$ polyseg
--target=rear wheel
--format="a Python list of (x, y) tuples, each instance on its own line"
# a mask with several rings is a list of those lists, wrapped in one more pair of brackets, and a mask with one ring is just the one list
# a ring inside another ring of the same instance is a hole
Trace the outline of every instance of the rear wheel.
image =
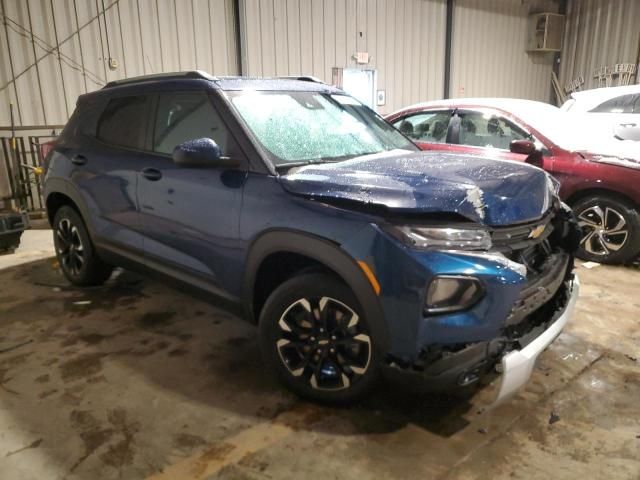
[(577, 255), (583, 259), (607, 264), (624, 263), (631, 261), (640, 251), (640, 219), (637, 211), (626, 202), (606, 195), (597, 195), (580, 200), (574, 204), (573, 208), (582, 231), (582, 237)]
[(272, 293), (265, 304), (260, 317), (261, 348), (266, 362), (275, 370), (283, 383), (298, 395), (317, 401), (340, 404), (353, 402), (363, 397), (373, 387), (378, 376), (380, 360), (372, 333), (352, 290), (339, 280), (329, 275), (317, 273), (311, 273), (295, 277), (285, 282)]
[(103, 262), (98, 256), (92, 243), (85, 225), (81, 217), (76, 210), (69, 206), (62, 206), (55, 214), (53, 225), (54, 231), (54, 245), (58, 261), (65, 276), (73, 285), (84, 286), (100, 285), (105, 282), (111, 275), (113, 267)]

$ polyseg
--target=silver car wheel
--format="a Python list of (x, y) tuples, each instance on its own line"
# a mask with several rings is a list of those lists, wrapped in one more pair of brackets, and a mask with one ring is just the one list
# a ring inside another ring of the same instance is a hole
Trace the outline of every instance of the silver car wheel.
[(578, 221), (579, 225), (582, 229), (583, 237), (581, 241), (581, 245), (584, 250), (592, 255), (605, 256), (617, 251), (624, 247), (629, 235), (627, 223), (623, 215), (615, 209), (608, 207), (602, 207), (595, 205), (584, 210), (578, 216)]

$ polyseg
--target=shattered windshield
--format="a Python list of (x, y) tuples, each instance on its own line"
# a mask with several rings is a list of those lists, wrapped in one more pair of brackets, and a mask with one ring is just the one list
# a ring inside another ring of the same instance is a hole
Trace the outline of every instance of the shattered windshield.
[(270, 158), (274, 165), (278, 166), (293, 163), (317, 163), (341, 160), (363, 155), (379, 153), (399, 149), (415, 151), (417, 147), (380, 117), (352, 97), (318, 92), (258, 91), (227, 92), (233, 105)]

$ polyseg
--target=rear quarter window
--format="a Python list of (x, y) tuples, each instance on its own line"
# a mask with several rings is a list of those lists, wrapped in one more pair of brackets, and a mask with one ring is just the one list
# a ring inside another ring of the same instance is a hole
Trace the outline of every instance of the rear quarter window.
[(148, 96), (127, 96), (110, 100), (100, 118), (97, 130), (97, 138), (103, 142), (128, 148), (143, 149), (145, 144), (145, 137), (147, 118), (147, 112), (149, 101)]

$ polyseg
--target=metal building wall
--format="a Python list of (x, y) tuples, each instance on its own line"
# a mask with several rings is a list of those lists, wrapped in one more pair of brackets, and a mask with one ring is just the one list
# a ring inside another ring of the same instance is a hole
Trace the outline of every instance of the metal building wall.
[(604, 66), (612, 66), (617, 63), (637, 63), (640, 51), (640, 0), (570, 0), (568, 4), (563, 49), (561, 56), (560, 81), (562, 86), (578, 77), (583, 75), (585, 82), (581, 89), (595, 88), (598, 82), (593, 76), (593, 71)]
[(315, 76), (328, 82), (332, 81), (332, 67), (358, 67), (352, 57), (357, 51), (370, 53), (370, 64), (364, 67), (378, 69), (377, 88), (386, 91), (386, 106), (378, 108), (380, 112), (389, 112), (411, 103), (442, 97), (443, 85), (446, 0), (241, 0), (241, 31), (243, 38), (243, 73), (247, 75), (269, 76), (306, 74)]
[[(527, 20), (531, 3), (525, 4), (519, 0), (455, 0), (452, 56), (451, 97), (514, 97), (549, 102), (553, 54), (526, 53), (527, 37)], [(539, 2), (535, 5), (538, 10), (543, 9), (547, 11), (550, 6)]]
[[(64, 124), (72, 112), (78, 95), (99, 88), (111, 80), (138, 75), (199, 68), (219, 75), (238, 74), (236, 37), (233, 0), (0, 0), (0, 126), (9, 126), (9, 103), (14, 103), (16, 124), (26, 126)], [(114, 71), (109, 68), (108, 57), (115, 58), (119, 65)]]

